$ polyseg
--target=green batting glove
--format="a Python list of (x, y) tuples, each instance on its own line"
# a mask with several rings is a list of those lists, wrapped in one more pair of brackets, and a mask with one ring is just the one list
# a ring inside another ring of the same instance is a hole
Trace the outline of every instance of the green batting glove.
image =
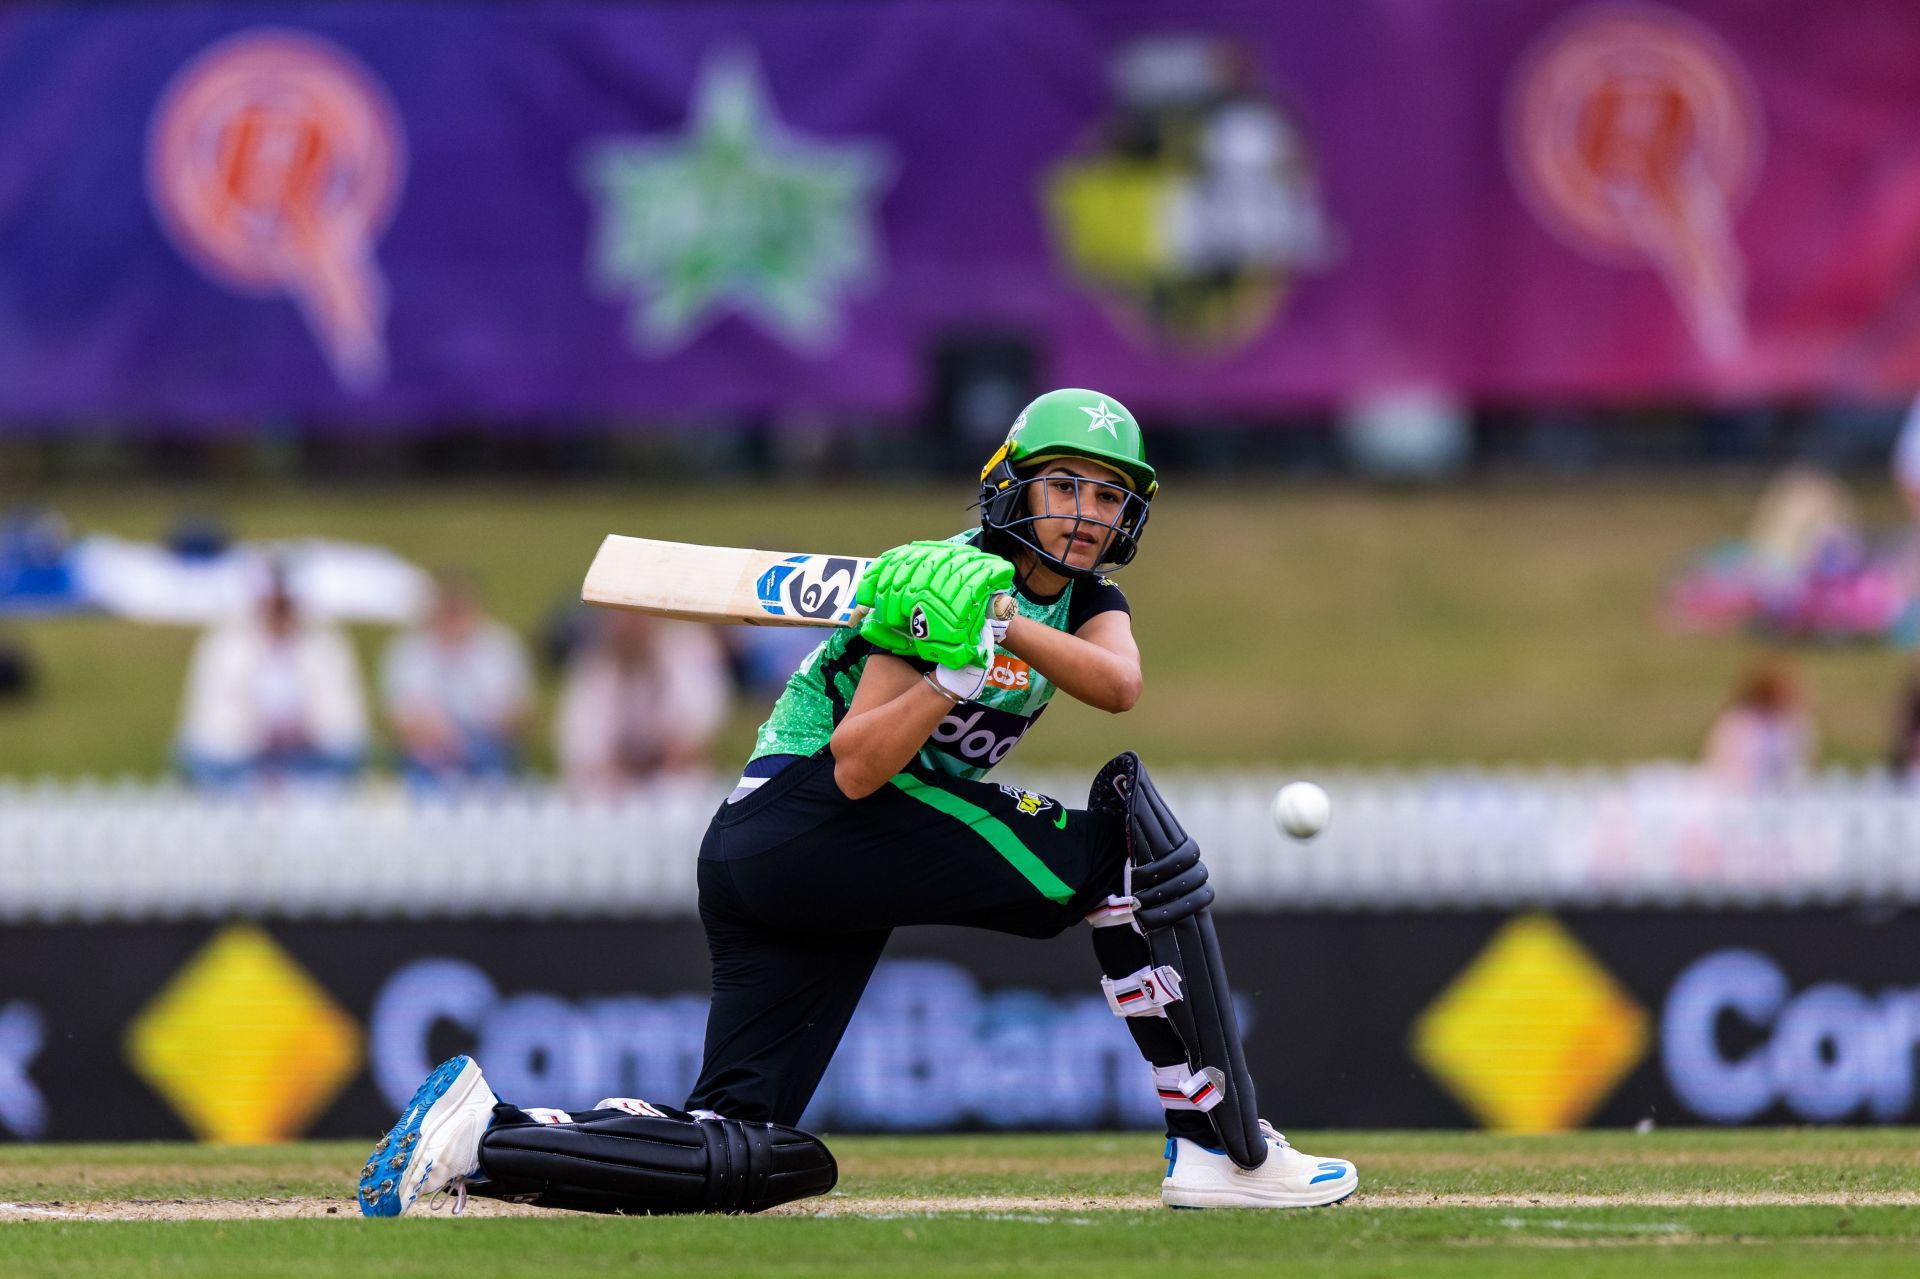
[(914, 656), (916, 652), (915, 640), (904, 631), (904, 611), (896, 618), (888, 606), (892, 597), (891, 584), (898, 579), (904, 555), (911, 547), (895, 547), (873, 559), (856, 584), (855, 603), (869, 609), (859, 628), (860, 636), (884, 651), (901, 656)]
[[(856, 600), (873, 608), (861, 633), (892, 652), (899, 636), (910, 638), (915, 655), (956, 669), (985, 663), (989, 651), (981, 636), (993, 594), (1011, 586), (1014, 567), (1000, 557), (957, 542), (916, 542), (889, 550), (872, 562), (856, 590)], [(872, 625), (876, 634), (868, 636), (867, 626)]]
[(869, 612), (859, 626), (858, 634), (877, 648), (898, 656), (909, 657), (917, 655), (916, 641), (910, 635), (886, 625), (878, 612)]

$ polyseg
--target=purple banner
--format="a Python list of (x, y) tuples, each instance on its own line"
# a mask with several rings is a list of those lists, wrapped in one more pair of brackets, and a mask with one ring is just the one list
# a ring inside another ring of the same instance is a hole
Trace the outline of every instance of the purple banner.
[(105, 419), (214, 428), (272, 416), (351, 425), (475, 419), (536, 425), (767, 409), (906, 417), (924, 405), (932, 351), (970, 333), (1031, 341), (1045, 382), (1098, 385), (1142, 412), (1263, 412), (1418, 386), (1502, 400), (1910, 394), (1920, 383), (1920, 11), (1903, 0), (1861, 0), (1840, 21), (1815, 3), (1653, 5), (1512, 0), (1462, 9), (1441, 0), (1363, 0), (1331, 7), (1242, 3), (899, 3), (594, 6), (261, 6), (14, 9), (0, 27), (0, 423), (36, 427)]

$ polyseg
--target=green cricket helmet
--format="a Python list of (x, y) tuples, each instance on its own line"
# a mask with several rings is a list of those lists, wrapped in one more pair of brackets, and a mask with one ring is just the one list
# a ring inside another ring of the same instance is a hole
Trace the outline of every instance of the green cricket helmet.
[[(1140, 427), (1131, 413), (1116, 400), (1090, 389), (1064, 388), (1042, 394), (1018, 414), (1006, 439), (982, 469), (979, 505), (984, 533), (1008, 539), (1034, 553), (1052, 570), (1071, 577), (1096, 577), (1123, 567), (1134, 558), (1157, 485), (1156, 473), (1146, 462)], [(1041, 516), (1033, 514), (1027, 489), (1041, 482), (1047, 461), (1075, 458), (1094, 462), (1119, 474), (1127, 490), (1120, 514), (1110, 522), (1092, 513), (1075, 515), (1082, 523), (1109, 530), (1103, 559), (1089, 569), (1070, 565), (1042, 549), (1032, 527)]]

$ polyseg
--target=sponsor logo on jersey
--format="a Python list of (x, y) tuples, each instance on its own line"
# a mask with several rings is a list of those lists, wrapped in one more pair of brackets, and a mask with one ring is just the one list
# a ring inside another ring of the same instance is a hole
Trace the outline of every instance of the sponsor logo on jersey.
[(989, 686), (1010, 691), (1025, 691), (1031, 686), (1031, 669), (1025, 662), (1004, 653), (997, 653), (993, 664), (988, 673), (986, 681)]
[(1000, 784), (999, 789), (1016, 800), (1015, 810), (1022, 815), (1037, 816), (1050, 810), (1056, 806), (1052, 799), (1039, 793), (1008, 784)]
[(928, 740), (928, 746), (974, 767), (985, 768), (998, 764), (1020, 739), (1039, 715), (1037, 710), (1032, 718), (1007, 711), (970, 703), (961, 709), (948, 714), (934, 729)]

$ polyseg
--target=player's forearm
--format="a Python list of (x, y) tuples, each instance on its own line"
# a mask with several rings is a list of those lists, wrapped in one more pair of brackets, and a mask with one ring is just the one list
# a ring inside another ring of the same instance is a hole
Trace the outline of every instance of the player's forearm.
[(849, 798), (860, 799), (872, 794), (909, 763), (953, 703), (919, 680), (890, 701), (868, 710), (849, 714), (835, 729), (829, 745), (835, 759), (835, 782)]
[(1010, 625), (1004, 647), (1037, 670), (1059, 689), (1085, 704), (1117, 714), (1131, 709), (1138, 700), (1143, 685), (1139, 660), (1111, 651), (1070, 634), (1019, 617)]

